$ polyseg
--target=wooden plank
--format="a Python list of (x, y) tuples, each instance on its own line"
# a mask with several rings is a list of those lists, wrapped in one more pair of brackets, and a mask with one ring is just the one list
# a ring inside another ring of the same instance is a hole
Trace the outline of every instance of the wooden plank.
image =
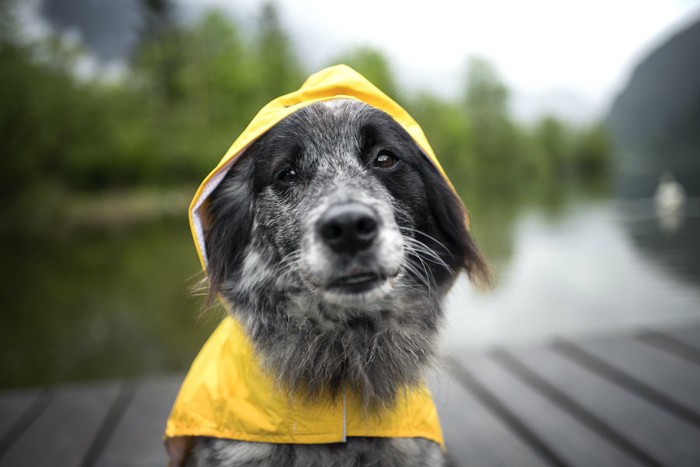
[(119, 391), (119, 385), (115, 383), (104, 383), (82, 386), (63, 386), (56, 389), (55, 394), (48, 406), (24, 432), (19, 438), (4, 454), (0, 459), (1, 467), (72, 466), (80, 465), (107, 413)]
[(156, 466), (161, 467), (166, 464), (166, 456), (162, 438), (164, 433), (166, 420), (183, 379), (182, 374), (165, 378), (145, 380), (135, 385), (134, 391), (129, 403), (101, 452), (96, 454), (95, 466), (100, 467), (123, 467), (136, 466), (143, 467)]
[(663, 331), (663, 333), (668, 335), (673, 338), (689, 346), (694, 348), (698, 351), (700, 351), (700, 326), (696, 325), (692, 325), (687, 327), (679, 328), (667, 331)]
[(485, 467), (496, 466), (543, 467), (548, 465), (500, 419), (472, 394), (447, 374), (431, 380), (430, 385), (439, 413), (449, 457), (453, 466)]
[(651, 457), (658, 465), (695, 466), (700, 458), (700, 428), (674, 416), (643, 398), (620, 387), (597, 374), (593, 373), (549, 349), (537, 349), (508, 355), (517, 363), (524, 365), (525, 370), (532, 373), (531, 377), (543, 379), (545, 385), (551, 385), (554, 391), (559, 390), (572, 399), (574, 404), (578, 404)]
[[(459, 363), (463, 371), (468, 373), (502, 404), (554, 453), (559, 465), (590, 467), (641, 465), (623, 451), (543, 395), (526, 384), (492, 359), (484, 357), (478, 358), (461, 359)], [(454, 374), (458, 379), (463, 380), (459, 374)]]
[[(6, 436), (9, 436), (11, 431), (30, 408), (39, 396), (41, 390), (19, 390), (5, 391), (0, 394), (0, 447), (2, 444)], [(0, 454), (3, 450), (0, 448)]]
[[(595, 371), (596, 366), (602, 368), (601, 372), (605, 374), (605, 369), (613, 369), (607, 376), (615, 380), (614, 370), (623, 375), (620, 381), (624, 385), (624, 374), (631, 378), (630, 383), (636, 382), (650, 389), (662, 397), (656, 397), (646, 391), (653, 401), (689, 420), (697, 422), (700, 416), (700, 373), (698, 366), (676, 356), (645, 344), (631, 337), (589, 340), (566, 344), (558, 343), (556, 347), (564, 352), (568, 357), (576, 359), (578, 353), (582, 364), (586, 364)], [(630, 390), (634, 390), (634, 384), (626, 384)], [(638, 394), (644, 395), (644, 387)], [(587, 362), (586, 356), (594, 357)], [(683, 411), (688, 411), (684, 416)]]
[(670, 335), (658, 331), (650, 330), (646, 330), (634, 336), (640, 341), (677, 356), (699, 366), (700, 366), (700, 350), (695, 347), (675, 338)]

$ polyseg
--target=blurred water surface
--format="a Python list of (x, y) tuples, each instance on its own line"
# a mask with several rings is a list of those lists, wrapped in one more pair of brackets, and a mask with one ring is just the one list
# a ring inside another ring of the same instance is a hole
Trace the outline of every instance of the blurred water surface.
[(691, 200), (685, 211), (672, 218), (656, 216), (652, 200), (628, 202), (606, 199), (585, 202), (575, 201), (555, 218), (536, 206), (521, 213), (514, 227), (512, 256), (505, 266), (499, 268), (498, 285), (493, 293), (476, 294), (462, 276), (449, 295), (447, 306), (448, 323), (447, 346), (459, 348), (481, 348), (495, 345), (524, 343), (564, 336), (604, 333), (646, 327), (679, 325), (685, 321), (700, 320), (700, 219), (697, 201)]
[[(483, 348), (493, 345), (535, 341), (555, 336), (611, 331), (646, 325), (669, 325), (700, 317), (700, 218), (694, 213), (679, 218), (674, 228), (662, 227), (650, 203), (624, 204), (609, 199), (553, 196), (555, 203), (536, 203), (523, 207), (514, 202), (502, 202), (500, 208), (480, 206), (474, 218), (474, 230), (499, 276), (494, 292), (477, 295), (462, 278), (448, 298), (447, 346)], [(199, 267), (184, 218), (145, 223), (124, 229), (59, 231), (36, 237), (0, 242), (0, 253), (7, 273), (0, 286), (3, 303), (3, 324), (0, 330), (0, 388), (68, 381), (148, 375), (185, 370), (221, 316), (216, 311), (200, 318), (200, 300), (187, 294)]]
[(3, 325), (0, 329), (0, 386), (20, 386), (79, 380), (147, 375), (180, 370), (187, 366), (220, 317), (216, 312), (199, 319), (200, 301), (187, 293), (199, 269), (186, 221), (160, 221), (118, 230), (98, 230), (63, 232), (38, 238), (0, 242), (4, 268), (10, 272), (0, 284), (0, 293), (3, 298)]

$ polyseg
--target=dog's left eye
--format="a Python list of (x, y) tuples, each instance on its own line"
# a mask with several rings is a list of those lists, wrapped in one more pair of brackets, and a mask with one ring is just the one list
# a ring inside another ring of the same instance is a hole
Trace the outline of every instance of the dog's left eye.
[(392, 167), (396, 164), (397, 160), (396, 156), (390, 152), (386, 150), (381, 150), (373, 161), (373, 166), (377, 168), (387, 169)]
[(297, 172), (294, 168), (288, 167), (280, 172), (277, 176), (278, 180), (284, 183), (293, 183), (297, 178)]

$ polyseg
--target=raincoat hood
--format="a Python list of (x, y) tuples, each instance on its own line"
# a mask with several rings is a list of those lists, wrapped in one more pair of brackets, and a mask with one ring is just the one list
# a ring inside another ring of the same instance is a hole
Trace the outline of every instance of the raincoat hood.
[[(196, 358), (183, 383), (167, 423), (166, 442), (172, 458), (177, 458), (184, 440), (192, 436), (208, 436), (247, 441), (275, 443), (329, 443), (344, 442), (349, 436), (378, 437), (420, 437), (432, 440), (444, 446), (440, 425), (432, 397), (426, 386), (404, 389), (394, 407), (374, 415), (367, 415), (362, 409), (362, 404), (349, 392), (340, 400), (321, 401), (312, 404), (290, 397), (278, 388), (272, 376), (265, 371), (258, 356), (240, 324), (229, 315), (216, 329)], [(189, 218), (196, 249), (203, 268), (208, 267), (204, 236), (207, 227), (206, 204), (209, 196), (249, 145), (290, 114), (313, 103), (337, 99), (351, 99), (361, 101), (388, 114), (405, 129), (454, 191), (453, 186), (445, 174), (421, 128), (406, 111), (362, 76), (345, 65), (338, 65), (323, 70), (309, 77), (299, 90), (275, 99), (262, 108), (242, 134), (233, 143), (219, 163), (204, 180), (196, 192), (189, 209)]]
[[(190, 205), (189, 218), (196, 249), (203, 268), (206, 269), (207, 261), (204, 239), (204, 232), (207, 226), (206, 211), (206, 203), (209, 196), (223, 179), (232, 165), (244, 152), (246, 148), (275, 125), (291, 114), (313, 103), (338, 99), (351, 99), (361, 101), (387, 113), (406, 130), (425, 155), (436, 168), (451, 188), (456, 193), (453, 185), (445, 173), (419, 124), (399, 105), (356, 71), (345, 65), (337, 65), (322, 70), (310, 76), (298, 90), (275, 99), (263, 107), (244, 131), (234, 142), (218, 164), (207, 176), (199, 187)], [(465, 208), (465, 217), (469, 223)]]

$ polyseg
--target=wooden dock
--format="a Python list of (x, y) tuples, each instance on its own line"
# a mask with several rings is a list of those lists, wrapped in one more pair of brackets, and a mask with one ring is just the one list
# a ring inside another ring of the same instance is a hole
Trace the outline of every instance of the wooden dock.
[[(571, 340), (558, 339), (548, 345), (528, 348), (501, 348), (488, 353), (452, 354), (443, 373), (431, 383), (441, 416), (451, 463), (455, 466), (673, 466), (700, 466), (700, 323), (680, 329), (644, 332), (630, 335)], [(0, 467), (79, 466), (165, 466), (165, 457), (161, 438), (165, 420), (183, 375), (132, 382), (112, 382), (0, 393)]]

